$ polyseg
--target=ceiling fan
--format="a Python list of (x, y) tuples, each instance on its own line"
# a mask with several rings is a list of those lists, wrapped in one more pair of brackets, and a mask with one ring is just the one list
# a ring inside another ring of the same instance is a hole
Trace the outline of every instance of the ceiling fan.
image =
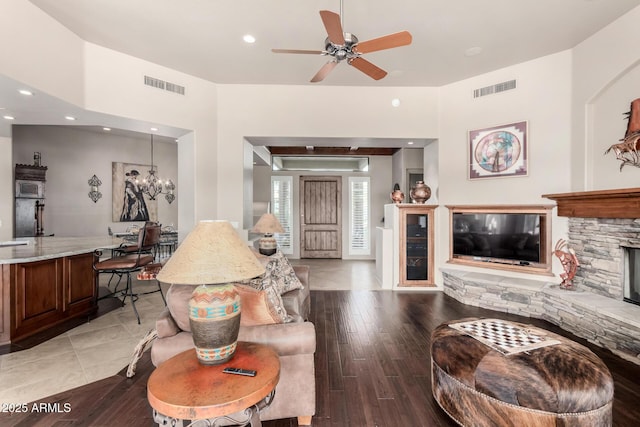
[(386, 76), (387, 72), (363, 58), (362, 54), (398, 47), (410, 44), (412, 40), (411, 34), (407, 31), (402, 31), (366, 41), (360, 42), (354, 34), (343, 32), (340, 14), (326, 10), (320, 10), (320, 15), (328, 35), (325, 41), (325, 50), (271, 49), (275, 53), (310, 54), (317, 54), (330, 56), (331, 60), (320, 69), (310, 81), (315, 83), (323, 80), (340, 62), (345, 61), (349, 64), (375, 80), (380, 80)]

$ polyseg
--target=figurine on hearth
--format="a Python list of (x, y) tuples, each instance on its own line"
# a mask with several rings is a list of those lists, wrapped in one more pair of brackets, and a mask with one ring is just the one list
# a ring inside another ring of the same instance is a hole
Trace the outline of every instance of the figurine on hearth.
[(570, 290), (574, 290), (575, 288), (573, 282), (579, 263), (574, 250), (572, 248), (568, 248), (567, 243), (564, 239), (560, 239), (556, 244), (554, 253), (560, 261), (565, 272), (560, 274), (562, 281), (559, 286), (563, 289)]

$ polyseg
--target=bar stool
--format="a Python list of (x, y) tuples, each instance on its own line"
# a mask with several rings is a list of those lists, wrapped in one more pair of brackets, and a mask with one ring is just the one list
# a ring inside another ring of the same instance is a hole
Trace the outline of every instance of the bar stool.
[[(135, 251), (131, 253), (122, 252), (107, 259), (99, 261), (104, 249), (97, 249), (95, 252), (97, 261), (93, 265), (93, 269), (99, 273), (103, 273), (112, 274), (112, 278), (116, 275), (120, 277), (126, 276), (126, 287), (122, 294), (122, 306), (124, 306), (127, 297), (131, 298), (131, 303), (139, 325), (140, 323), (140, 316), (135, 306), (135, 302), (139, 294), (134, 293), (131, 278), (131, 273), (140, 271), (146, 266), (154, 262), (156, 250), (160, 239), (161, 227), (158, 225), (147, 225), (140, 231), (139, 244)], [(164, 296), (160, 284), (158, 283), (158, 289), (144, 294), (155, 292), (160, 292), (164, 302)], [(107, 296), (111, 296), (117, 292), (118, 283), (115, 290)]]

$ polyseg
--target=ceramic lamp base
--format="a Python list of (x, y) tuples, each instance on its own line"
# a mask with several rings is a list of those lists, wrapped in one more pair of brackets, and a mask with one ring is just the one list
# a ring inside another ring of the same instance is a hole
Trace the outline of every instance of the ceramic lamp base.
[(258, 243), (259, 245), (258, 249), (261, 254), (269, 256), (275, 254), (277, 250), (277, 242), (275, 238), (272, 234), (266, 234), (261, 238), (260, 238)]
[(240, 297), (232, 284), (222, 284), (218, 285), (200, 285), (195, 289), (189, 302), (189, 321), (199, 363), (207, 365), (217, 365), (229, 361), (235, 353), (240, 324), (241, 312), (241, 304)]

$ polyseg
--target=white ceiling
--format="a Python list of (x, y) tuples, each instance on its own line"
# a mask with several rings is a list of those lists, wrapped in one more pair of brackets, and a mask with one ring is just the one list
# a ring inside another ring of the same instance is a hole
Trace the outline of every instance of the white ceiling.
[[(70, 29), (84, 40), (218, 83), (257, 84), (377, 86), (439, 86), (493, 70), (571, 48), (639, 4), (640, 0), (347, 0), (339, 0), (236, 0), (232, 1), (188, 0), (29, 0), (35, 5)], [(413, 36), (412, 45), (366, 54), (365, 58), (390, 73), (383, 80), (375, 81), (343, 62), (321, 83), (309, 83), (310, 79), (328, 59), (322, 55), (272, 54), (271, 48), (323, 50), (326, 33), (318, 12), (324, 9), (342, 13), (344, 30), (354, 34), (362, 41), (407, 29)], [(74, 107), (43, 95), (27, 101), (15, 93), (20, 84), (0, 75), (0, 108), (21, 113), (13, 123), (70, 124), (61, 116), (73, 113)], [(147, 132), (150, 124), (128, 123), (124, 118), (91, 116), (92, 123), (75, 123), (81, 125), (104, 125)], [(0, 119), (0, 136), (8, 136), (10, 122)], [(241, 38), (250, 33), (258, 40), (253, 44), (246, 44)], [(464, 53), (470, 48), (481, 48), (481, 54), (469, 57)], [(183, 129), (168, 130), (167, 136), (178, 136)]]

